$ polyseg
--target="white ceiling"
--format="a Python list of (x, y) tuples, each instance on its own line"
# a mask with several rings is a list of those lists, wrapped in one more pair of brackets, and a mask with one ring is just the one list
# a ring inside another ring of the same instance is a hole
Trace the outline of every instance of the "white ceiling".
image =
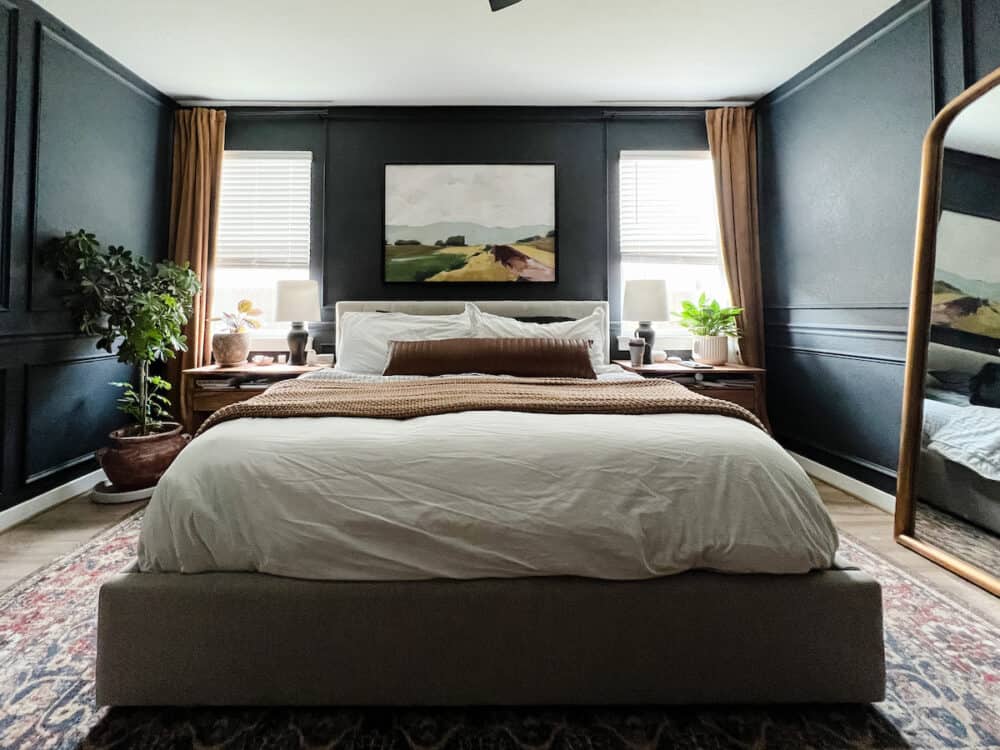
[(581, 105), (756, 99), (780, 84), (894, 4), (896, 0), (525, 0), (496, 14), (486, 0), (39, 0), (42, 6), (165, 93), (183, 100), (326, 102), (348, 105), (404, 104)]
[(947, 131), (945, 141), (947, 147), (1000, 159), (1000, 89), (994, 89), (962, 111)]

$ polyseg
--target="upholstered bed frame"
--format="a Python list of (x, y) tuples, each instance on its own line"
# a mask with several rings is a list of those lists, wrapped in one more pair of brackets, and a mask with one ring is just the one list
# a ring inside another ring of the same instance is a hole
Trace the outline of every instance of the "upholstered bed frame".
[[(847, 565), (802, 575), (727, 575), (699, 571), (644, 581), (611, 581), (575, 578), (444, 580), (408, 582), (327, 582), (280, 578), (256, 573), (151, 574), (128, 570), (101, 586), (98, 617), (97, 700), (101, 705), (472, 705), (757, 703), (780, 702), (871, 702), (883, 699), (885, 680), (880, 586), (871, 577)], [(481, 308), (497, 314), (583, 317), (601, 302), (483, 302)], [(428, 314), (461, 312), (462, 302), (343, 302), (336, 310), (384, 310)]]

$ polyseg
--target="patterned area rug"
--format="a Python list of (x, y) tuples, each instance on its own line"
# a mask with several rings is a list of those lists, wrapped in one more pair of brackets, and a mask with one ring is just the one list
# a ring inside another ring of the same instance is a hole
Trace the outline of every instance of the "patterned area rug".
[(140, 522), (137, 515), (92, 540), (86, 545), (0, 595), (0, 746), (3, 750), (174, 748), (226, 750), (296, 748), (366, 748), (370, 750), (508, 750), (637, 750), (641, 748), (740, 749), (786, 748), (824, 750), (866, 748), (1000, 748), (1000, 632), (976, 614), (956, 604), (851, 539), (843, 539), (842, 553), (881, 581), (885, 595), (889, 685), (887, 701), (873, 706), (810, 706), (775, 708), (722, 707), (606, 709), (403, 710), (375, 709), (99, 709), (94, 705), (93, 686), (96, 592), (101, 582), (131, 560)]
[(987, 571), (1000, 571), (1000, 537), (963, 519), (933, 507), (923, 501), (916, 504), (915, 532), (918, 539), (925, 540)]

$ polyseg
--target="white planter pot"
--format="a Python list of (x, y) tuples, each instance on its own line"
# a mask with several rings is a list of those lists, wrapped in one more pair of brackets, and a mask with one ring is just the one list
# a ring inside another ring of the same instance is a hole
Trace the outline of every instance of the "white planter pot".
[(719, 365), (726, 364), (728, 360), (728, 336), (692, 336), (692, 357), (695, 361), (711, 365)]

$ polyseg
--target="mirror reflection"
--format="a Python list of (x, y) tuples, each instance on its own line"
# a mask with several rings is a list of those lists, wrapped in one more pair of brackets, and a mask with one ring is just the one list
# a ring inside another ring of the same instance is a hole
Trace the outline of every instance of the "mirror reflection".
[(946, 134), (941, 213), (938, 227), (930, 334), (925, 383), (923, 430), (916, 489), (916, 537), (991, 573), (1000, 573), (1000, 90), (994, 90), (965, 109)]

